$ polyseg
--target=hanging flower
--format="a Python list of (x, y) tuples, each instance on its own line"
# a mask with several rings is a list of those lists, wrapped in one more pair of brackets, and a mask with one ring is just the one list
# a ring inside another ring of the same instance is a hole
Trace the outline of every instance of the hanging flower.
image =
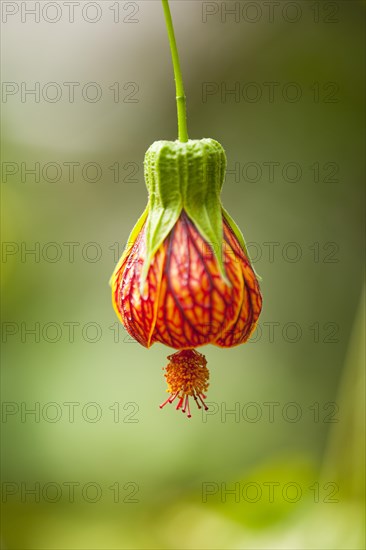
[(148, 205), (131, 234), (128, 245), (112, 277), (112, 298), (115, 311), (129, 334), (147, 349), (157, 341), (180, 351), (170, 356), (165, 375), (170, 396), (161, 407), (177, 399), (177, 407), (190, 417), (189, 396), (194, 399), (199, 408), (204, 407), (209, 375), (204, 356), (193, 348), (212, 343), (221, 347), (231, 347), (246, 342), (254, 330), (261, 310), (262, 301), (258, 281), (249, 259), (241, 232), (221, 204), (220, 195), (226, 169), (226, 155), (220, 144), (212, 139), (182, 141), (158, 141), (151, 146), (145, 156), (145, 177), (149, 195)]

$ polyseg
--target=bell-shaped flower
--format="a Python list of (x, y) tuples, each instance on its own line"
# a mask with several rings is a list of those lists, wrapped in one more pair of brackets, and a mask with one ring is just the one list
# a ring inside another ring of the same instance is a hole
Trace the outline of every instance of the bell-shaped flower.
[(231, 347), (246, 342), (254, 330), (261, 310), (262, 300), (257, 278), (248, 256), (243, 236), (234, 221), (222, 206), (220, 195), (226, 171), (226, 155), (220, 144), (211, 138), (184, 142), (157, 141), (148, 149), (145, 159), (145, 177), (149, 195), (148, 205), (132, 232), (126, 249), (112, 276), (112, 301), (117, 314), (129, 334), (147, 348), (157, 341), (180, 351), (170, 356), (166, 374), (170, 396), (162, 406), (178, 398), (177, 408), (190, 415), (189, 396), (193, 397), (199, 407), (203, 406), (208, 384), (208, 372), (204, 356), (193, 349), (206, 344), (213, 344), (222, 347)]

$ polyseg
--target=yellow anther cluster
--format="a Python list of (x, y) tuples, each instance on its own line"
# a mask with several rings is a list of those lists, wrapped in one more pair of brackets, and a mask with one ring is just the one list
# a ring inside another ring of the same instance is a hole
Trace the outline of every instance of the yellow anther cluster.
[(169, 363), (166, 368), (166, 372), (165, 377), (167, 381), (168, 387), (167, 391), (173, 395), (177, 393), (181, 397), (186, 395), (191, 396), (195, 396), (206, 393), (209, 385), (209, 371), (206, 366), (207, 362), (205, 356), (194, 350), (184, 350), (168, 357)]

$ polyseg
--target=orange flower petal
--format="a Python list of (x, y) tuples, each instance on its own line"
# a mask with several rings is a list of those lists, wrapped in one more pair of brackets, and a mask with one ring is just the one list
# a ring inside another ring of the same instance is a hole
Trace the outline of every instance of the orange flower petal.
[(177, 349), (190, 349), (210, 343), (224, 347), (234, 346), (246, 341), (255, 327), (261, 308), (261, 299), (258, 282), (249, 261), (228, 224), (224, 220), (224, 265), (231, 286), (227, 285), (221, 276), (217, 260), (211, 249), (186, 214), (182, 212), (181, 216), (153, 258), (147, 276), (143, 293), (140, 292), (141, 273), (146, 253), (146, 225), (141, 229), (127, 259), (123, 262), (115, 277), (113, 298), (118, 312), (127, 331), (144, 346), (149, 347), (156, 341)]

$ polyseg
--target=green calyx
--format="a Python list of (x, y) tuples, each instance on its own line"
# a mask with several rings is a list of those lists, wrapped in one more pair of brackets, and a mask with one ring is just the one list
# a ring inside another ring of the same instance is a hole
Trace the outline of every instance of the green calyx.
[(222, 251), (223, 235), (223, 216), (249, 258), (242, 233), (232, 218), (222, 206), (220, 196), (225, 177), (227, 162), (225, 151), (217, 141), (207, 138), (199, 140), (191, 140), (187, 142), (173, 141), (155, 141), (145, 154), (145, 181), (150, 196), (146, 212), (146, 252), (141, 281), (141, 288), (143, 286), (152, 258), (176, 223), (183, 209), (211, 249), (217, 261), (221, 275), (227, 284), (231, 286), (224, 267)]
[(222, 209), (220, 194), (224, 180), (227, 162), (224, 150), (220, 144), (211, 138), (200, 140), (190, 140), (184, 143), (179, 141), (160, 141), (154, 142), (147, 152), (145, 158), (145, 180), (149, 194), (148, 215), (146, 231), (146, 244), (147, 256), (144, 263), (143, 280), (146, 276), (152, 258), (177, 221), (183, 209), (194, 224), (201, 235), (211, 247), (219, 265), (220, 271), (225, 280), (229, 284), (224, 268), (221, 250), (223, 238)]

